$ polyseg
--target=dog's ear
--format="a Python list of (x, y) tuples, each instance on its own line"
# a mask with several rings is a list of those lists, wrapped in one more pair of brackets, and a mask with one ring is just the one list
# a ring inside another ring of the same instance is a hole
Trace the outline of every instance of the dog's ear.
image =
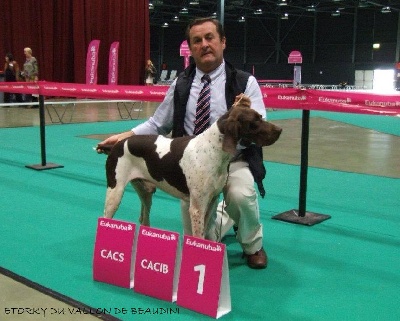
[(236, 151), (237, 144), (237, 140), (236, 140), (230, 136), (226, 135), (225, 134), (223, 141), (222, 147), (223, 151), (224, 151), (232, 155), (235, 155)]
[(224, 135), (222, 147), (224, 151), (233, 155), (236, 153), (236, 149), (239, 138), (240, 124), (237, 120), (237, 118), (235, 117), (228, 117), (224, 122), (224, 129), (223, 133)]

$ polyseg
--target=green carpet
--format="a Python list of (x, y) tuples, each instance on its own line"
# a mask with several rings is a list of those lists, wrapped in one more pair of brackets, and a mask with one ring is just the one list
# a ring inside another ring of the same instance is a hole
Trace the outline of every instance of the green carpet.
[[(315, 320), (398, 320), (400, 316), (399, 294), (400, 274), (400, 216), (399, 179), (315, 168), (309, 168), (307, 209), (314, 212), (332, 215), (331, 219), (312, 227), (291, 224), (270, 219), (274, 215), (298, 207), (299, 166), (267, 162), (268, 173), (266, 181), (267, 196), (260, 200), (261, 216), (265, 237), (264, 244), (269, 256), (269, 267), (265, 270), (251, 270), (243, 262), (239, 245), (230, 237), (226, 238), (229, 264), (232, 311), (222, 318), (228, 320), (310, 321)], [(1, 129), (0, 181), (1, 187), (0, 266), (33, 281), (94, 308), (111, 309), (119, 308), (136, 309), (177, 308), (176, 304), (166, 302), (135, 293), (130, 290), (92, 281), (92, 261), (97, 218), (102, 215), (106, 187), (104, 170), (105, 156), (96, 154), (92, 148), (98, 141), (81, 137), (86, 135), (119, 132), (133, 126), (135, 122), (111, 122), (46, 126), (47, 162), (62, 164), (64, 168), (41, 171), (27, 169), (24, 165), (40, 163), (39, 129), (35, 127)], [(152, 226), (181, 232), (179, 201), (157, 190), (152, 211)], [(316, 112), (312, 116), (324, 117), (400, 136), (397, 118)], [(180, 307), (179, 314), (168, 315), (146, 314), (115, 314), (123, 320), (209, 320), (210, 318)], [(115, 218), (137, 222), (139, 206), (136, 194), (129, 187)], [(301, 113), (296, 111), (270, 112), (269, 120), (301, 117)]]

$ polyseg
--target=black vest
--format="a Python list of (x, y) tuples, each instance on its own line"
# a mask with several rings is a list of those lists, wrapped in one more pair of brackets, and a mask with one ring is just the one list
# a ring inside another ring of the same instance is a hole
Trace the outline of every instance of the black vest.
[[(194, 63), (180, 73), (178, 77), (174, 93), (174, 111), (173, 122), (172, 137), (179, 137), (187, 135), (184, 129), (184, 120), (186, 112), (186, 107), (189, 96), (192, 83), (196, 72), (196, 67)], [(236, 96), (245, 92), (246, 87), (250, 73), (235, 69), (232, 65), (225, 61), (226, 82), (225, 85), (225, 97), (228, 110), (233, 104)], [(266, 172), (263, 162), (262, 148), (254, 146), (247, 148), (242, 151), (242, 158), (249, 163), (249, 168), (252, 173), (259, 190), (261, 196), (265, 197), (265, 192), (262, 181), (265, 178)]]

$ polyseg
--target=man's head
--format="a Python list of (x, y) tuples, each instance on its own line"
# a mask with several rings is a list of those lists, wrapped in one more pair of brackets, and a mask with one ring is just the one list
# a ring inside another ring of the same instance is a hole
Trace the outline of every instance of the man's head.
[(32, 55), (32, 49), (28, 47), (24, 48), (24, 53), (26, 57), (31, 57)]
[(218, 20), (211, 18), (199, 18), (192, 21), (188, 26), (186, 30), (186, 38), (193, 58), (198, 68), (205, 73), (209, 73), (217, 68), (223, 62), (223, 53), (226, 43), (225, 33), (221, 24)]

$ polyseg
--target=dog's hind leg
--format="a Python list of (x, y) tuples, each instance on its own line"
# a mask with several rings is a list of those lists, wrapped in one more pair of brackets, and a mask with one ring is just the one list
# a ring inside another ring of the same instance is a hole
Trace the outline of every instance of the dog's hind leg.
[(131, 183), (138, 195), (140, 199), (141, 203), (141, 211), (139, 219), (139, 221), (141, 225), (150, 226), (150, 212), (152, 204), (152, 196), (156, 189), (154, 184), (151, 183), (143, 180), (132, 180)]
[(107, 188), (106, 195), (106, 199), (104, 211), (104, 217), (109, 218), (113, 218), (113, 217), (119, 206), (124, 192), (125, 185), (117, 185), (117, 186), (113, 188), (109, 187)]

